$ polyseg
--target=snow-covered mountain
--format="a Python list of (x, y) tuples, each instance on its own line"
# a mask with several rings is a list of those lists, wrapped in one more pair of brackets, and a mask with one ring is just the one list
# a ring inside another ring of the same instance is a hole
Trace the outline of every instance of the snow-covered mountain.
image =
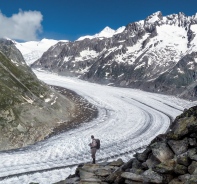
[(77, 41), (80, 41), (85, 39), (86, 38), (92, 39), (95, 38), (100, 38), (100, 39), (113, 37), (113, 35), (123, 32), (125, 28), (125, 26), (123, 26), (119, 28), (116, 30), (114, 30), (107, 26), (107, 27), (104, 28), (101, 32), (96, 34), (92, 36), (88, 35), (87, 36), (83, 36), (77, 39)]
[(179, 94), (188, 97), (196, 96), (197, 82), (196, 83), (197, 73), (197, 14), (192, 16), (186, 16), (183, 12), (166, 16), (163, 16), (161, 12), (157, 12), (140, 21), (131, 23), (126, 26), (122, 32), (116, 34), (108, 28), (107, 29), (110, 36), (101, 37), (92, 37), (83, 39), (79, 39), (73, 42), (69, 42), (62, 44), (59, 43), (49, 49), (38, 61), (33, 64), (33, 67), (40, 67), (64, 75), (73, 75), (87, 80), (112, 85), (138, 88), (150, 91), (172, 94)]
[[(23, 55), (24, 58), (27, 64), (30, 65), (42, 56), (43, 53), (48, 50), (51, 46), (57, 44), (55, 43), (59, 42), (58, 40), (48, 39), (43, 39), (40, 41), (31, 41), (22, 43), (16, 42), (15, 43), (16, 47), (20, 50)], [(60, 40), (63, 42), (67, 42), (67, 40)]]

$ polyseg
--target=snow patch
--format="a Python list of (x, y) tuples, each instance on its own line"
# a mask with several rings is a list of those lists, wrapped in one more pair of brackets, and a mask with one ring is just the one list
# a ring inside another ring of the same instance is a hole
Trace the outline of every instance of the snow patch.
[(92, 50), (87, 49), (89, 50), (84, 50), (80, 52), (81, 57), (92, 58), (94, 58), (98, 56), (98, 53), (96, 51)]
[(184, 74), (184, 71), (179, 68), (177, 68), (178, 73)]
[(120, 33), (124, 31), (125, 30), (125, 26), (123, 26), (119, 28), (116, 30), (114, 30), (107, 26), (107, 27), (104, 28), (101, 32), (94, 35), (93, 36), (89, 35), (83, 36), (77, 39), (77, 41), (79, 41), (83, 40), (87, 38), (91, 39), (98, 38), (108, 38), (112, 37), (112, 36)]
[(19, 66), (18, 62), (15, 61), (11, 59), (11, 62), (15, 64), (17, 66)]
[(47, 39), (43, 39), (40, 41), (31, 41), (22, 43), (16, 42), (15, 41), (15, 45), (20, 51), (24, 57), (25, 61), (28, 64), (26, 65), (30, 65), (42, 56), (42, 54), (46, 51), (53, 45), (54, 45), (60, 41), (65, 42), (69, 42), (66, 40), (59, 40)]

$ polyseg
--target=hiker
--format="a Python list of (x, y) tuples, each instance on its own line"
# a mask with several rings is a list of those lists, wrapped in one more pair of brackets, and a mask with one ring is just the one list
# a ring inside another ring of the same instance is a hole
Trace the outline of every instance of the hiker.
[(97, 149), (97, 144), (96, 140), (93, 135), (91, 135), (92, 143), (89, 144), (89, 145), (91, 149), (91, 155), (93, 160), (92, 163), (95, 164), (95, 157)]

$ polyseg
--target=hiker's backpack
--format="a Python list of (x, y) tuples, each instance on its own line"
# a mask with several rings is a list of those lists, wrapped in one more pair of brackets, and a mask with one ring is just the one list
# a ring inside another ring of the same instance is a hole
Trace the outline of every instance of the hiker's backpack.
[(99, 139), (95, 139), (96, 141), (96, 149), (100, 149), (100, 140)]

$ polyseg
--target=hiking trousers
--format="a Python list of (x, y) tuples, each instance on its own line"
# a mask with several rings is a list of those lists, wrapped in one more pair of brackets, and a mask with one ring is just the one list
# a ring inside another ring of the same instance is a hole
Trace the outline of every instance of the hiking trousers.
[(91, 148), (91, 155), (93, 159), (95, 159), (96, 151), (98, 150), (95, 148)]

